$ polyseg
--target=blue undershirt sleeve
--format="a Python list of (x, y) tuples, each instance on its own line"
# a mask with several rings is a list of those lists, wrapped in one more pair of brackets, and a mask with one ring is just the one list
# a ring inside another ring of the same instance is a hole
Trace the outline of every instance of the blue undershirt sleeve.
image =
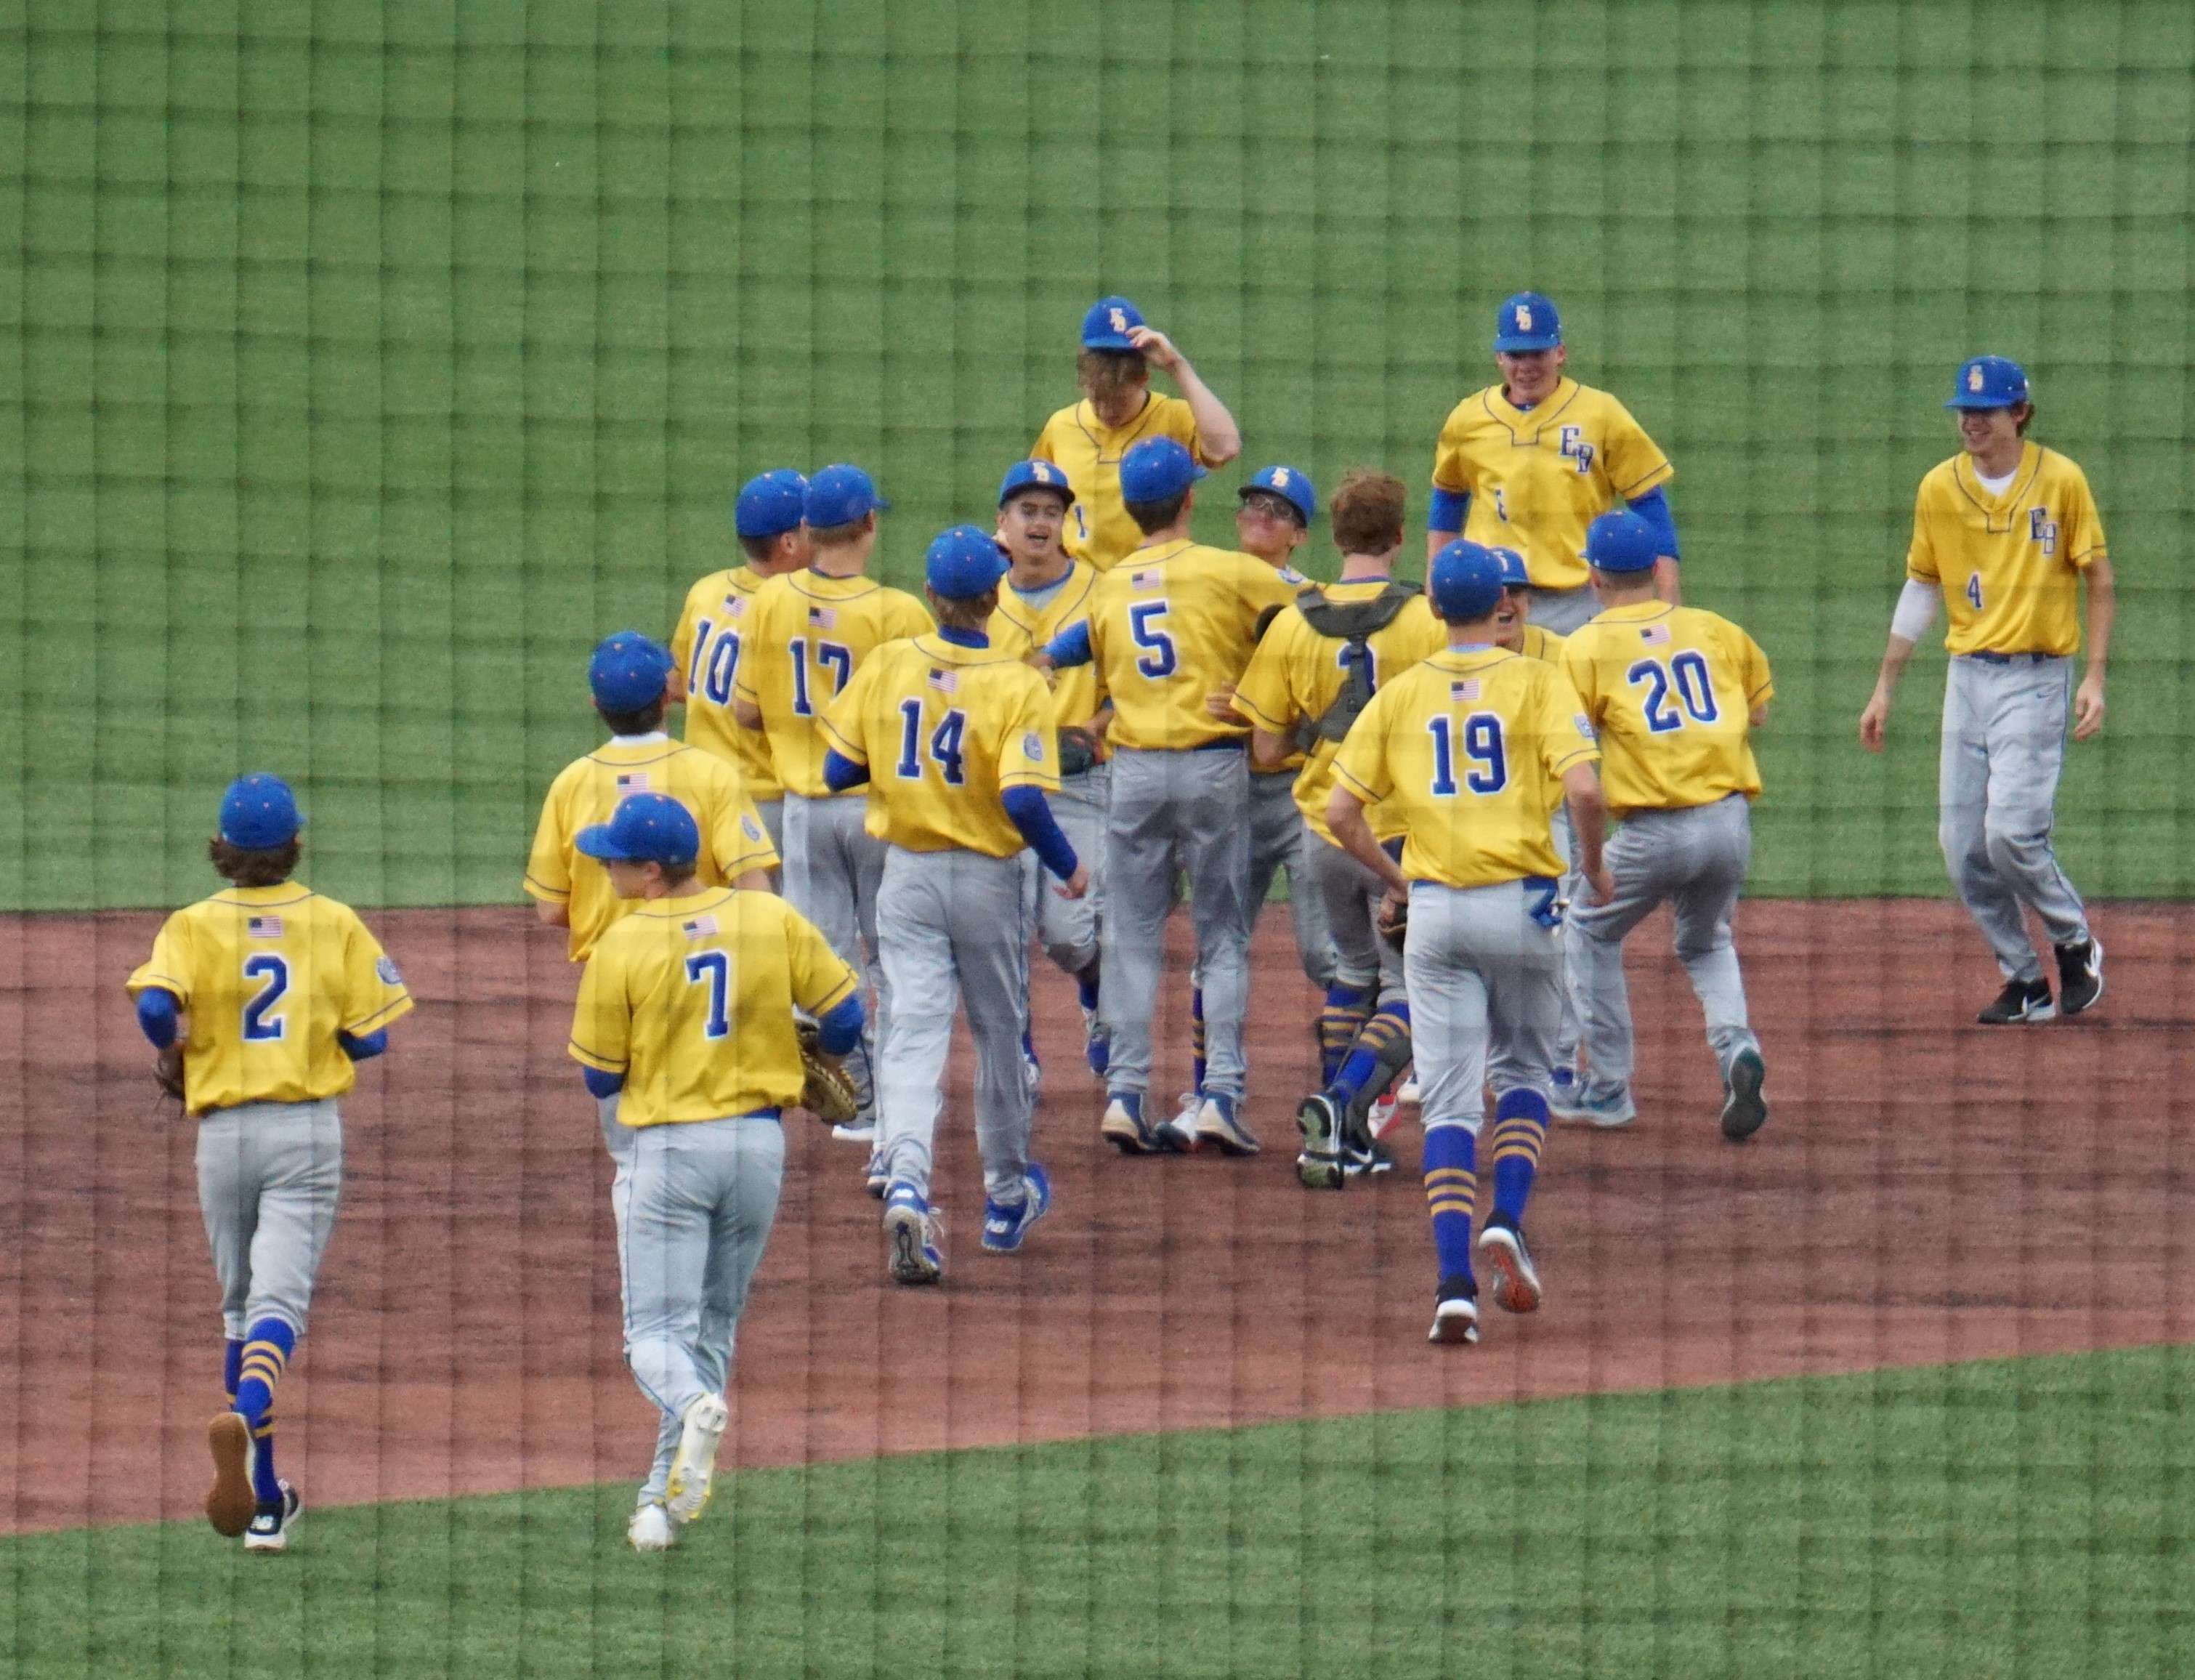
[(836, 1056), (847, 1054), (859, 1041), (865, 1016), (859, 995), (850, 995), (818, 1021), (817, 1045), (825, 1054)]
[(148, 987), (135, 998), (135, 1013), (141, 1032), (156, 1048), (164, 1049), (174, 1043), (178, 1031), (179, 1005), (175, 995), (159, 987)]
[(384, 1054), (388, 1047), (388, 1030), (384, 1028), (360, 1036), (354, 1036), (340, 1030), (337, 1034), (338, 1045), (354, 1064)]
[(1090, 662), (1093, 655), (1091, 644), (1089, 621), (1086, 619), (1078, 621), (1059, 634), (1042, 649), (1057, 668), (1069, 668)]
[(1057, 823), (1042, 788), (1023, 784), (1004, 790), (1000, 799), (1004, 810), (1048, 871), (1063, 881), (1070, 880), (1080, 863), (1072, 846)]
[(856, 764), (840, 754), (834, 749), (827, 749), (823, 768), (827, 784), (834, 793), (846, 791), (866, 783), (870, 778), (867, 765)]
[(1449, 491), (1437, 485), (1432, 488), (1427, 518), (1429, 530), (1453, 534), (1460, 533), (1465, 527), (1471, 498), (1469, 492)]
[(1631, 510), (1655, 528), (1661, 544), (1658, 551), (1674, 560), (1679, 558), (1677, 534), (1674, 522), (1674, 516), (1662, 487), (1657, 486), (1645, 494), (1630, 501), (1628, 505)]
[(619, 1093), (625, 1082), (625, 1075), (608, 1072), (589, 1066), (582, 1066), (581, 1070), (586, 1088), (598, 1101)]

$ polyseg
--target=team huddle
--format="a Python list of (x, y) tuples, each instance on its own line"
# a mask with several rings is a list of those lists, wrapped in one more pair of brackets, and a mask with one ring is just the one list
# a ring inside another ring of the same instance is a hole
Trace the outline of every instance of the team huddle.
[[(1665, 903), (1721, 1081), (1720, 1131), (1743, 1143), (1768, 1121), (1766, 1058), (1750, 1023), (1733, 929), (1761, 783), (1751, 743), (1775, 693), (1769, 658), (1737, 623), (1683, 602), (1670, 462), (1616, 399), (1572, 379), (1555, 304), (1525, 292), (1500, 305), (1494, 347), (1501, 378), (1455, 406), (1435, 447), (1424, 581), (1398, 580), (1408, 492), (1391, 473), (1354, 469), (1324, 504), (1300, 468), (1265, 466), (1238, 491), (1236, 550), (1190, 536), (1200, 482), (1242, 450), (1236, 420), (1177, 348), (1123, 297), (1101, 299), (1083, 322), (1077, 402), (1056, 413), (1000, 482), (994, 513), (929, 542), (920, 598), (868, 576), (887, 504), (857, 466), (752, 476), (733, 507), (742, 563), (697, 581), (666, 644), (625, 631), (595, 649), (587, 678), (608, 740), (557, 776), (543, 803), (523, 886), (580, 971), (569, 1042), (610, 1154), (629, 1367), (660, 1418), (655, 1456), (627, 1532), (642, 1551), (665, 1550), (709, 1501), (738, 1322), (776, 1215), (785, 1152), (780, 1120), (826, 1077), (850, 1089), (836, 1135), (861, 1146), (860, 1190), (880, 1200), (884, 1268), (902, 1285), (939, 1285), (949, 1249), (934, 1188), (953, 1014), (971, 1036), (984, 1252), (1016, 1254), (1055, 1201), (1034, 1139), (1043, 1081), (1030, 1013), (1032, 947), (1074, 981), (1097, 1132), (1125, 1157), (1261, 1153), (1245, 1051), (1254, 920), (1283, 875), (1298, 958), (1316, 988), (1316, 1089), (1294, 1093), (1297, 1179), (1316, 1192), (1393, 1172), (1396, 1100), (1419, 1104), (1437, 1343), (1478, 1341), (1481, 1292), (1514, 1313), (1544, 1298), (1525, 1218), (1553, 1120), (1620, 1129), (1638, 1115), (1623, 941)], [(274, 1468), (275, 1393), (302, 1330), (342, 1182), (339, 1099), (412, 1000), (358, 915), (295, 881), (302, 820), (285, 783), (259, 774), (229, 788), (210, 856), (228, 888), (171, 916), (129, 985), (166, 1082), (198, 1120), (200, 1199), (223, 1296), (227, 1405), (211, 1423), (213, 1527), (261, 1551), (287, 1545), (301, 1502)], [(1924, 478), (1888, 651), (1859, 735), (1879, 750), (1899, 673), (1939, 608), (1949, 615), (1940, 839), (1955, 886), (1996, 955), (2004, 988), (1979, 1019), (2013, 1025), (2088, 1010), (2103, 993), (2102, 950), (2049, 840), (2064, 738), (2101, 727), (2113, 593), (2100, 522), (2078, 467), (2025, 438), (2035, 410), (2020, 368), (1982, 356), (1955, 380), (1962, 451)], [(1167, 922), (1184, 897), (1195, 933), (1190, 1088), (1175, 1105), (1153, 1100)], [(1322, 511), (1339, 557), (1336, 581), (1315, 584), (1296, 565)], [(2052, 940), (2056, 991), (2022, 921), (2032, 907)], [(2073, 684), (2085, 592), (2088, 664)]]

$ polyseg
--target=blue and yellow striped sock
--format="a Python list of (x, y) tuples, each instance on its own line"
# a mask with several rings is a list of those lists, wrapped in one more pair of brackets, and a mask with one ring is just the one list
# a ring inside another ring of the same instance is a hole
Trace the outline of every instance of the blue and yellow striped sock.
[(1494, 1211), (1520, 1225), (1534, 1181), (1548, 1121), (1548, 1109), (1545, 1098), (1535, 1090), (1523, 1089), (1505, 1093), (1497, 1102), (1492, 1142), (1495, 1185)]
[(1200, 1095), (1204, 1091), (1207, 1069), (1207, 1041), (1203, 994), (1201, 985), (1192, 988), (1191, 1006), (1191, 1033), (1193, 1058), (1194, 1088)]
[(1410, 1025), (1408, 1002), (1397, 1002), (1382, 1005), (1364, 1025), (1328, 1087), (1343, 1106), (1354, 1102), (1370, 1082), (1383, 1073), (1391, 1079), (1408, 1059), (1407, 1054), (1397, 1054), (1408, 1040)]
[(1316, 1030), (1321, 1061), (1320, 1082), (1322, 1088), (1333, 1085), (1354, 1041), (1363, 1029), (1372, 1013), (1372, 990), (1337, 984), (1327, 988), (1324, 1003)]
[(231, 1409), (234, 1409), (240, 1378), (240, 1371), (245, 1342), (242, 1338), (231, 1336), (224, 1340), (223, 1388)]
[(1422, 1158), (1424, 1181), (1441, 1279), (1472, 1279), (1472, 1223), (1476, 1201), (1475, 1140), (1470, 1131), (1459, 1123), (1434, 1124), (1426, 1130)]
[(295, 1346), (296, 1333), (285, 1321), (270, 1317), (255, 1321), (249, 1328), (243, 1351), (234, 1407), (250, 1424), (256, 1446), (253, 1467), (255, 1497), (262, 1505), (279, 1502), (281, 1495), (275, 1469), (273, 1411), (274, 1394)]

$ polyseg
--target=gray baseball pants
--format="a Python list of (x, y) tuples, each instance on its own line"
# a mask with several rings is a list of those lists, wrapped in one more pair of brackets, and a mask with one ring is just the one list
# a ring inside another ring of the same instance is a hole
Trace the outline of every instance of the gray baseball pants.
[(773, 847), (779, 854), (781, 863), (785, 857), (783, 820), (783, 802), (781, 797), (764, 800), (756, 800), (754, 803)]
[(1529, 621), (1555, 634), (1567, 636), (1581, 627), (1602, 610), (1599, 599), (1589, 583), (1570, 589), (1548, 589), (1535, 586), (1531, 589)]
[(960, 849), (920, 854), (895, 846), (888, 847), (879, 902), (882, 964), (890, 985), (907, 1007), (894, 1013), (883, 1040), (879, 1088), (879, 1146), (890, 1181), (911, 1184), (928, 1199), (956, 1001), (964, 1007), (977, 1056), (975, 1089), (976, 1131), (989, 1200), (1017, 1204), (1024, 1195), (1034, 1109), (1023, 1067), (1021, 1041), (1026, 1018), (1030, 935), (1021, 854), (1000, 859)]
[(1060, 791), (1047, 797), (1056, 821), (1090, 875), (1089, 891), (1079, 900), (1061, 898), (1033, 850), (1021, 853), (1025, 894), (1038, 942), (1052, 964), (1069, 975), (1078, 975), (1099, 956), (1103, 896), (1104, 823), (1110, 783), (1109, 765), (1099, 764), (1085, 772), (1062, 780)]
[(878, 957), (877, 903), (884, 869), (884, 843), (866, 832), (867, 797), (856, 794), (816, 800), (787, 791), (782, 798), (784, 895), (789, 904), (821, 931), (834, 953), (862, 976), (876, 1002), (858, 1049), (846, 1059), (865, 1116), (873, 1113), (875, 1102), (874, 1057), (889, 1023), (891, 990)]
[(1249, 823), (1245, 821), (1249, 778), (1244, 750), (1233, 745), (1200, 751), (1119, 749), (1115, 755), (1105, 848), (1108, 903), (1102, 935), (1101, 1013), (1110, 1037), (1109, 1091), (1141, 1095), (1148, 1090), (1152, 1065), (1152, 1027), (1162, 964), (1164, 927), (1172, 904), (1177, 866), (1188, 875), (1205, 1010), (1207, 1092), (1240, 1100), (1244, 1090), (1243, 1025), (1247, 990)]
[(1310, 886), (1308, 854), (1311, 838), (1293, 797), (1295, 771), (1251, 773), (1249, 777), (1251, 835), (1247, 905), (1253, 927), (1265, 903), (1276, 875), (1287, 871), (1293, 938), (1305, 976), (1322, 990), (1334, 982), (1334, 953), (1322, 895)]
[(620, 1248), (625, 1357), (641, 1389), (661, 1412), (654, 1463), (639, 1496), (642, 1504), (663, 1499), (685, 1412), (704, 1394), (723, 1394), (728, 1381), (738, 1319), (774, 1223), (782, 1179), (785, 1139), (775, 1117), (741, 1116), (703, 1122), (661, 1124), (631, 1129), (630, 1192)]
[(343, 1178), (343, 1136), (337, 1106), (332, 1098), (302, 1103), (255, 1102), (214, 1111), (198, 1123), (196, 1163), (201, 1210), (222, 1296), (225, 1335), (240, 1339), (251, 1324), (268, 1316), (281, 1319), (302, 1337), (319, 1267), (335, 1222)]
[(2050, 841), (2073, 681), (2072, 661), (2067, 657), (2019, 655), (2000, 663), (1968, 655), (1950, 660), (1945, 687), (1939, 780), (1939, 843), (1957, 893), (1984, 934), (2005, 978), (2033, 983), (2043, 973), (2022, 915), (2023, 904), (2035, 909), (2054, 944), (2077, 944), (2089, 937), (2083, 901), (2059, 864)]
[(1628, 1082), (1635, 1070), (1634, 1040), (1621, 947), (1628, 933), (1665, 899), (1672, 904), (1675, 920), (1674, 949), (1703, 1010), (1708, 1039), (1724, 1077), (1738, 1053), (1760, 1048), (1749, 1025), (1741, 971), (1731, 934), (1731, 917), (1747, 874), (1750, 848), (1749, 802), (1736, 794), (1697, 807), (1634, 811), (1625, 817), (1608, 842), (1604, 858), (1615, 880), (1616, 895), (1608, 905), (1593, 906), (1581, 898), (1570, 906), (1565, 938), (1573, 980), (1583, 1008), (1590, 1087), (1599, 1091)]
[(1476, 1136), (1483, 1119), (1490, 1042), (1501, 1046), (1512, 1077), (1510, 1088), (1530, 1088), (1547, 1096), (1561, 1002), (1562, 950), (1545, 906), (1553, 897), (1553, 882), (1513, 881), (1462, 889), (1421, 880), (1412, 884), (1404, 959), (1416, 1069), (1424, 1125), (1460, 1124)]
[(1364, 991), (1377, 990), (1369, 1000), (1374, 1006), (1403, 998), (1406, 991), (1403, 955), (1377, 933), (1376, 917), (1386, 890), (1380, 877), (1342, 848), (1311, 834), (1306, 846), (1311, 884), (1321, 900), (1334, 950), (1334, 984)]

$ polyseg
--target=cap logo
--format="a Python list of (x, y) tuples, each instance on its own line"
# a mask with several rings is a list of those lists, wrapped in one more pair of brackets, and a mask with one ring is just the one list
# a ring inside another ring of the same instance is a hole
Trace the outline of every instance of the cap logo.
[(1117, 306), (1109, 309), (1109, 317), (1112, 327), (1115, 332), (1125, 336), (1130, 327), (1125, 311)]
[(1533, 328), (1530, 306), (1520, 303), (1515, 307), (1515, 324), (1518, 332), (1530, 332)]
[(1290, 479), (1288, 468), (1282, 467), (1274, 469), (1272, 475), (1273, 485), (1278, 488), (1285, 488), (1288, 486)]
[(1985, 376), (1982, 367), (1978, 364), (1968, 368), (1967, 386), (1970, 391), (1979, 393), (1985, 389)]

